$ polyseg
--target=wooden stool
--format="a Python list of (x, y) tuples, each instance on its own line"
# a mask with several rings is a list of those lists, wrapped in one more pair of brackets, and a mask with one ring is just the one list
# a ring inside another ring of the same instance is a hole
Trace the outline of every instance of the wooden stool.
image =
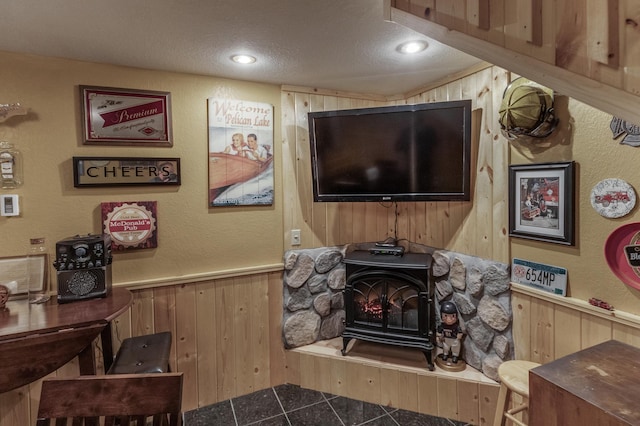
[(162, 332), (158, 333), (128, 338), (124, 340), (107, 374), (132, 374), (155, 373), (166, 373), (170, 371), (169, 362), (171, 343), (171, 332)]
[[(529, 387), (529, 370), (541, 365), (537, 363), (523, 360), (510, 360), (501, 364), (498, 369), (498, 375), (501, 382), (494, 422), (494, 426), (504, 426), (506, 418), (520, 426), (527, 426), (514, 415), (528, 409)], [(522, 404), (507, 410), (511, 399), (512, 392), (518, 394), (526, 400)]]

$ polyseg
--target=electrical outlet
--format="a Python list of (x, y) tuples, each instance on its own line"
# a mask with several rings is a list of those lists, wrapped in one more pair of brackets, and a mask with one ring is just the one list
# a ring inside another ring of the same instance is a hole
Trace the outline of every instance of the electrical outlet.
[(291, 244), (292, 246), (296, 246), (301, 245), (301, 231), (298, 229), (293, 229), (295, 230), (291, 230)]

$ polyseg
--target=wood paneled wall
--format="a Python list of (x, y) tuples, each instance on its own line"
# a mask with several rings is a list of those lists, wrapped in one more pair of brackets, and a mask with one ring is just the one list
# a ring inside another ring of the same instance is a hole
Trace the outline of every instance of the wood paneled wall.
[(524, 54), (603, 83), (620, 88), (631, 93), (640, 94), (640, 59), (636, 53), (639, 45), (638, 26), (640, 15), (640, 3), (636, 0), (570, 0), (566, 1), (540, 0), (507, 1), (503, 0), (393, 0), (392, 6), (446, 27), (487, 41), (515, 52)]
[(410, 104), (465, 99), (471, 99), (473, 103), (472, 187), (474, 191), (470, 202), (416, 202), (386, 203), (313, 203), (312, 191), (307, 112), (389, 105), (383, 101), (341, 96), (335, 94), (285, 87), (282, 95), (283, 137), (283, 170), (285, 243), (289, 242), (290, 229), (302, 229), (302, 248), (319, 247), (382, 240), (397, 233), (398, 238), (434, 247), (447, 249), (509, 263), (507, 230), (508, 162), (508, 142), (500, 133), (496, 114), (505, 87), (508, 83), (509, 72), (497, 67), (488, 67), (482, 70), (460, 78), (437, 88), (413, 96), (402, 103)]
[(529, 289), (528, 287), (512, 284), (513, 330), (516, 358), (545, 363), (594, 345), (613, 339), (615, 339), (640, 348), (640, 317), (617, 310), (610, 311), (594, 307), (584, 301), (568, 297), (557, 296)]
[[(278, 271), (134, 291), (134, 302), (129, 311), (115, 320), (113, 330), (116, 347), (126, 337), (159, 331), (170, 330), (173, 336), (171, 368), (185, 373), (183, 406), (185, 411), (284, 383), (291, 383), (330, 393), (476, 424), (490, 423), (494, 413), (498, 387), (489, 380), (470, 380), (452, 373), (438, 374), (410, 366), (364, 362), (353, 357), (329, 356), (296, 350), (285, 351), (281, 336), (282, 300), (282, 274)], [(640, 318), (617, 311), (611, 312), (590, 306), (583, 301), (540, 293), (517, 285), (512, 298), (516, 357), (543, 363), (612, 338), (640, 347)], [(0, 426), (19, 426), (35, 423), (41, 385), (40, 381), (0, 395)], [(73, 376), (78, 374), (77, 358), (51, 375)]]
[(633, 123), (640, 123), (640, 56), (637, 52), (640, 48), (640, 2), (636, 0), (568, 0), (564, 1), (544, 0), (389, 0), (388, 19), (478, 58), (526, 77), (562, 93)]
[[(285, 360), (281, 329), (282, 307), (282, 272), (270, 272), (178, 285), (134, 290), (134, 300), (130, 310), (112, 322), (115, 350), (124, 338), (161, 331), (171, 331), (173, 339), (170, 363), (172, 371), (184, 372), (183, 411), (189, 410), (284, 383), (285, 379)], [(41, 385), (40, 381), (0, 395), (0, 426), (18, 426), (35, 424)], [(77, 358), (55, 372), (51, 376), (74, 376), (79, 374)], [(98, 360), (98, 370), (103, 371), (102, 360)], [(94, 344), (99, 345), (99, 339)]]
[(161, 331), (171, 331), (173, 336), (171, 366), (174, 371), (184, 372), (185, 387), (183, 391), (184, 409), (188, 410), (283, 383), (283, 348), (281, 336), (282, 298), (282, 273), (275, 272), (208, 281), (134, 291), (134, 302), (129, 315), (119, 318), (116, 322), (117, 342), (129, 335), (138, 335)]

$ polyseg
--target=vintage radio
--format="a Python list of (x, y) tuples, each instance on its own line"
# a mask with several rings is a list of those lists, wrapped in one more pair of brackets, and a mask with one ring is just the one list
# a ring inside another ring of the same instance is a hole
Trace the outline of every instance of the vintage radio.
[(112, 261), (111, 246), (111, 238), (109, 234), (97, 235), (87, 234), (89, 235), (78, 235), (56, 242), (56, 258), (53, 264), (57, 271), (58, 293), (58, 302), (62, 303), (99, 297), (106, 297), (111, 289), (111, 265)]

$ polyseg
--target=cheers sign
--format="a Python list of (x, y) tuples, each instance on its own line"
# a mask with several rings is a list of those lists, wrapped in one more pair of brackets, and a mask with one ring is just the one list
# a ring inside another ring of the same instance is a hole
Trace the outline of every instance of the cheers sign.
[(73, 157), (74, 187), (95, 186), (147, 185), (181, 185), (180, 158), (148, 158), (126, 157)]

